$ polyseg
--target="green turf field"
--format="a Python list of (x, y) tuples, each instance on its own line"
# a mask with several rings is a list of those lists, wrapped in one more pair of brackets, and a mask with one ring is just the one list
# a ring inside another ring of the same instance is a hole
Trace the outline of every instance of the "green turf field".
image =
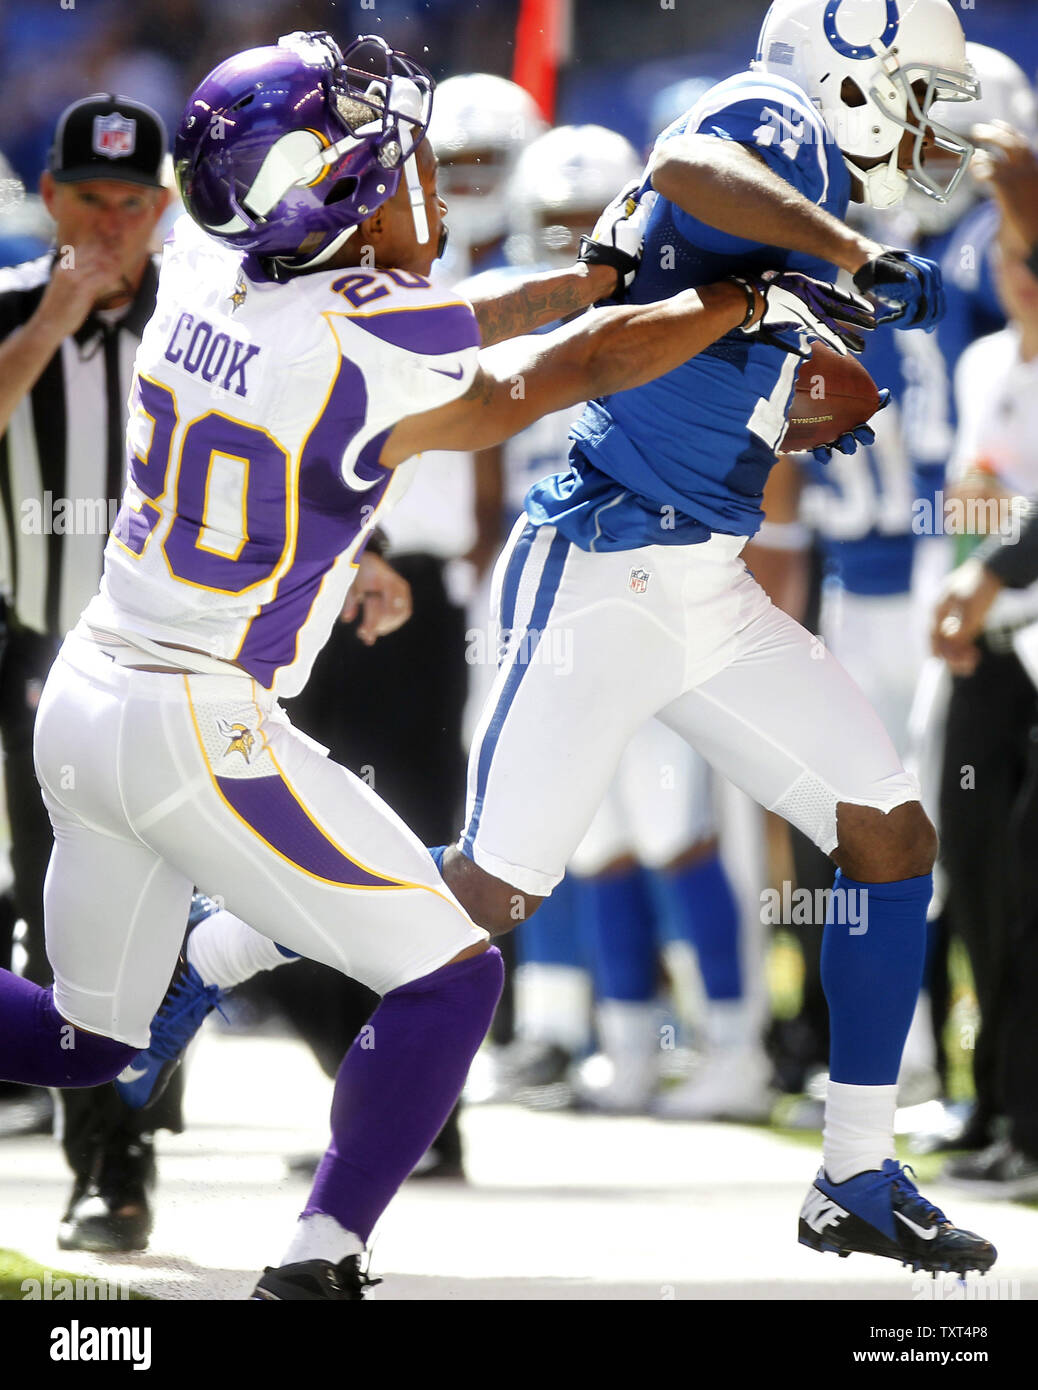
[(146, 1295), (136, 1292), (126, 1281), (112, 1282), (45, 1267), (17, 1252), (0, 1248), (0, 1301), (15, 1301), (45, 1299), (50, 1301), (127, 1299), (136, 1300), (148, 1299)]

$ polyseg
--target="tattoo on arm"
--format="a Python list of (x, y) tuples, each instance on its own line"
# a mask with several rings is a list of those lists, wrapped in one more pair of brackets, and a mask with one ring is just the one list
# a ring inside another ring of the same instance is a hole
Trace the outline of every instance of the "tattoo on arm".
[(480, 328), (484, 347), (501, 341), (528, 333), (556, 320), (565, 318), (587, 307), (590, 301), (587, 277), (574, 274), (561, 281), (556, 276), (554, 283), (531, 281), (489, 299), (477, 302), (473, 305)]

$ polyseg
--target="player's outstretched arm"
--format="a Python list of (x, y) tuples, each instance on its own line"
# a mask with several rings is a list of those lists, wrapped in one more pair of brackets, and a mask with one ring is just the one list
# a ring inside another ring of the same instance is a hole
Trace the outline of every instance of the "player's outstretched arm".
[(575, 314), (612, 293), (616, 285), (616, 271), (607, 266), (580, 263), (565, 269), (534, 274), (503, 290), (490, 293), (477, 292), (470, 300), (478, 322), (483, 346), (487, 347), (511, 338), (531, 333), (547, 325)]
[(619, 294), (632, 283), (640, 258), (643, 238), (652, 200), (638, 198), (640, 184), (637, 180), (622, 189), (601, 214), (590, 236), (582, 239), (578, 263), (570, 268), (530, 275), (521, 282), (491, 291), (477, 289), (469, 295), (480, 327), (483, 347), (531, 332), (568, 317), (609, 296)]
[(652, 186), (661, 195), (701, 221), (724, 232), (772, 246), (803, 252), (834, 264), (853, 274), (884, 251), (883, 246), (856, 232), (812, 202), (770, 168), (758, 155), (744, 145), (712, 135), (698, 133), (675, 136), (657, 147), (649, 163)]
[[(401, 420), (387, 438), (379, 460), (390, 468), (426, 449), (479, 450), (500, 443), (543, 416), (598, 396), (636, 387), (676, 368), (744, 321), (748, 311), (747, 291), (732, 282), (724, 282), (683, 292), (669, 299), (644, 305), (607, 307), (547, 334), (513, 340), (481, 352), (477, 376), (466, 394), (446, 406)], [(756, 290), (753, 323), (760, 317), (764, 299)]]

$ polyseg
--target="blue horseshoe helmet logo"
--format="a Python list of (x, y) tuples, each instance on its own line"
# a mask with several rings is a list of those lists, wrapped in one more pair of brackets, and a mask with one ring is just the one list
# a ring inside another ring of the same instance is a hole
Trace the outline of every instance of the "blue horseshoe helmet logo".
[[(860, 46), (849, 43), (840, 35), (837, 23), (837, 15), (843, 0), (829, 0), (823, 16), (823, 26), (826, 37), (831, 45), (841, 56), (852, 59), (863, 60), (875, 56), (872, 45)], [(885, 48), (890, 46), (898, 32), (900, 19), (896, 0), (886, 0), (886, 25), (879, 40), (879, 45)]]

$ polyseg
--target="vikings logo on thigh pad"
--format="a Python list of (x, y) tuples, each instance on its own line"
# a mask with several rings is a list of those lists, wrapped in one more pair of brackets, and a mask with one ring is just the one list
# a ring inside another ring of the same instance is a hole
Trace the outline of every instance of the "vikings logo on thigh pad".
[(241, 754), (245, 762), (249, 763), (252, 750), (255, 743), (255, 735), (246, 724), (239, 722), (231, 723), (221, 718), (217, 718), (217, 726), (224, 737), (229, 740), (224, 756), (237, 752)]

